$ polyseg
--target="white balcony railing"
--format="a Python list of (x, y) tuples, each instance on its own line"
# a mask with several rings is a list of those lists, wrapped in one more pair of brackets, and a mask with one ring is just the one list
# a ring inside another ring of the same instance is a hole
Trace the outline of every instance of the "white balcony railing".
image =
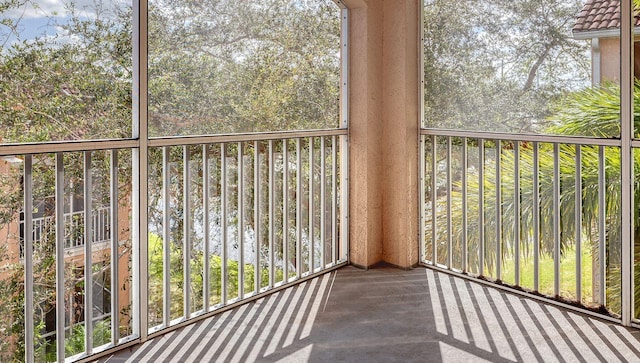
[(621, 314), (621, 195), (620, 140), (474, 133), (455, 131), (423, 130), (421, 148), (421, 257), (426, 264), (511, 287), (534, 296), (544, 296), (616, 319)]
[[(67, 359), (74, 360), (107, 350), (133, 340), (153, 337), (197, 319), (344, 265), (347, 260), (346, 129), (247, 135), (149, 139), (146, 168), (138, 168), (132, 162), (138, 149), (115, 144), (113, 149), (98, 142), (88, 144), (88, 149), (55, 150), (17, 156), (25, 161), (16, 178), (24, 181), (24, 211), (32, 211), (39, 194), (54, 195), (52, 216), (33, 218), (33, 213), (26, 213), (21, 225), (26, 253), (22, 262), (25, 268), (25, 322), (25, 336), (26, 356), (33, 352), (34, 361)], [(67, 213), (70, 185), (82, 187), (83, 211)], [(138, 195), (138, 182), (148, 187), (148, 193)], [(98, 199), (109, 204), (96, 207), (92, 202)], [(98, 314), (95, 306), (103, 308), (111, 314)], [(93, 248), (89, 242), (105, 244), (99, 249)]]
[[(84, 224), (84, 210), (71, 213), (65, 213), (63, 218), (64, 220), (65, 232), (64, 245), (66, 249), (81, 247), (85, 245)], [(90, 240), (95, 244), (107, 242), (111, 239), (111, 216), (109, 207), (101, 207), (91, 211), (91, 230), (89, 234)], [(41, 243), (51, 231), (54, 231), (55, 220), (53, 216), (46, 216), (32, 219), (33, 243)], [(20, 220), (21, 230), (24, 230), (24, 220)]]

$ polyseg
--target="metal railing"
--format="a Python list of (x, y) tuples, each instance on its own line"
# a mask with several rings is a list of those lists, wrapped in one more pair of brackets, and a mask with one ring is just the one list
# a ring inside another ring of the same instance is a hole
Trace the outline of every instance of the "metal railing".
[[(79, 359), (141, 339), (140, 327), (149, 326), (146, 336), (154, 336), (341, 266), (347, 262), (347, 197), (346, 193), (347, 129), (256, 134), (252, 140), (246, 135), (209, 137), (149, 140), (146, 174), (136, 171), (135, 156), (136, 148), (100, 149), (101, 143), (90, 144), (88, 150), (61, 150), (46, 153), (17, 155), (23, 166), (13, 171), (15, 180), (22, 180), (24, 204), (19, 222), (25, 251), (22, 261), (25, 269), (25, 354), (33, 360)], [(147, 235), (136, 234), (137, 206), (147, 211)], [(103, 300), (95, 289), (97, 276), (110, 275), (104, 289), (111, 296)], [(148, 196), (137, 201), (136, 178), (148, 188)], [(96, 318), (94, 304), (110, 304), (109, 314)], [(70, 204), (83, 200), (82, 211), (69, 213)], [(148, 299), (137, 300), (136, 289), (148, 289)], [(55, 274), (44, 274), (47, 258), (55, 268)], [(149, 276), (142, 282), (139, 272), (145, 265)], [(149, 254), (139, 255), (137, 246), (145, 246)], [(46, 206), (36, 202), (53, 195)], [(42, 296), (55, 296), (54, 300), (43, 303)], [(106, 243), (106, 248), (92, 248), (98, 242)], [(46, 322), (55, 321), (55, 327), (45, 328)], [(69, 346), (84, 340), (84, 347)], [(32, 217), (46, 212), (46, 217)], [(128, 220), (132, 225), (118, 225)], [(98, 199), (102, 206), (93, 207)]]
[(621, 312), (621, 195), (620, 140), (475, 133), (459, 131), (423, 130), (420, 148), (421, 156), (421, 256), (425, 264), (491, 281), (528, 292), (535, 296), (543, 295), (570, 304), (616, 316)]
[[(66, 249), (84, 246), (85, 242), (84, 229), (84, 210), (71, 213), (64, 213), (64, 217), (65, 232), (64, 245)], [(110, 241), (111, 237), (110, 207), (101, 207), (91, 211), (92, 228), (90, 234), (90, 240), (95, 244)], [(41, 217), (32, 218), (33, 243), (41, 243), (46, 237), (48, 233), (53, 232), (55, 221), (53, 216), (45, 216)], [(20, 220), (21, 230), (24, 230), (24, 220)], [(21, 249), (21, 256), (23, 255)]]
[(149, 150), (149, 255), (150, 271), (162, 271), (149, 277), (149, 318), (150, 334), (182, 322), (326, 270), (346, 262), (345, 214), (342, 161), (346, 136), (341, 129), (324, 135), (313, 132), (296, 134), (284, 133), (281, 138), (229, 141), (215, 143), (166, 145), (166, 140)]
[[(131, 339), (131, 316), (126, 312), (131, 308), (130, 287), (130, 273), (120, 271), (121, 260), (131, 255), (130, 238), (126, 233), (118, 233), (119, 208), (121, 184), (119, 177), (120, 169), (119, 156), (132, 154), (127, 150), (110, 149), (104, 150), (92, 150), (20, 155), (23, 166), (17, 179), (21, 179), (23, 188), (23, 218), (21, 226), (25, 253), (23, 260), (25, 272), (24, 291), (25, 350), (26, 360), (51, 360), (71, 354), (76, 356), (95, 352), (120, 343), (123, 339)], [(101, 275), (110, 274), (109, 301), (111, 314), (102, 318), (103, 330), (99, 346), (94, 345), (94, 302), (94, 275)], [(74, 186), (82, 186), (83, 211), (68, 213), (74, 198), (69, 198), (71, 191), (76, 192)], [(53, 194), (52, 206), (44, 207), (47, 211), (40, 211), (33, 207), (36, 203)], [(94, 197), (101, 198), (107, 202), (94, 209), (93, 203)], [(45, 321), (55, 321), (55, 328), (46, 329)], [(84, 340), (84, 348), (74, 346), (72, 342)], [(32, 218), (36, 212), (47, 213), (45, 217)], [(105, 248), (94, 249), (95, 243), (106, 243)], [(56, 274), (46, 273), (53, 265)], [(126, 184), (124, 190), (132, 191)], [(49, 298), (55, 296), (54, 302)]]
[[(89, 232), (89, 238), (92, 243), (101, 243), (110, 240), (111, 230), (110, 211), (110, 207), (101, 207), (91, 211), (91, 229)], [(85, 222), (84, 217), (84, 212), (73, 212), (64, 215), (66, 232), (65, 233), (65, 248), (71, 248), (84, 246), (85, 242), (85, 237), (84, 233), (77, 233), (84, 231)], [(33, 223), (36, 223), (35, 218)]]

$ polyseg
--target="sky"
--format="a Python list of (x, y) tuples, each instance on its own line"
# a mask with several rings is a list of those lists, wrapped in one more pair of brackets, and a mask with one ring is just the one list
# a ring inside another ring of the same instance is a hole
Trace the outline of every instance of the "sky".
[(9, 28), (0, 24), (0, 44), (5, 48), (19, 40), (31, 40), (36, 37), (60, 35), (64, 35), (64, 31), (58, 25), (63, 24), (70, 18), (69, 9), (69, 5), (73, 5), (80, 18), (94, 18), (98, 12), (97, 9), (102, 9), (102, 13), (108, 13), (115, 8), (123, 8), (127, 6), (131, 6), (131, 0), (28, 0), (26, 4), (18, 8), (10, 9), (0, 15), (0, 22), (8, 20), (14, 21), (19, 20), (18, 30), (18, 34), (11, 33)]

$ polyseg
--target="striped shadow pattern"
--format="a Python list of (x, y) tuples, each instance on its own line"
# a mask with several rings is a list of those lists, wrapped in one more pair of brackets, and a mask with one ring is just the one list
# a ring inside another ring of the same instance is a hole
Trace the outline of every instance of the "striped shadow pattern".
[[(427, 269), (426, 275), (436, 331), (440, 336), (440, 353), (445, 362), (449, 356), (453, 361), (552, 362), (640, 362), (640, 335), (638, 331), (536, 301), (511, 294), (457, 277)], [(470, 354), (478, 349), (482, 354)]]
[(511, 294), (448, 274), (421, 267), (406, 271), (384, 266), (368, 270), (348, 266), (156, 338), (142, 345), (106, 358), (101, 362), (333, 362), (340, 361), (369, 362), (640, 362), (640, 331), (626, 328), (530, 299)]
[[(229, 361), (242, 362), (257, 361), (272, 354), (277, 350), (286, 349), (296, 342), (303, 340), (309, 336), (318, 312), (327, 296), (331, 281), (335, 271), (298, 284), (265, 297), (171, 332), (128, 350), (122, 351), (104, 359), (103, 362), (223, 362)], [(296, 360), (297, 355), (308, 355), (311, 347), (293, 353), (291, 358)]]

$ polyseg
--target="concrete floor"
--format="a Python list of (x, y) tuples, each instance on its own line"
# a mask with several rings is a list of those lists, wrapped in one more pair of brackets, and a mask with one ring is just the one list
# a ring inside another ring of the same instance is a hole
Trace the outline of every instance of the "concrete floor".
[(104, 358), (101, 362), (204, 362), (217, 361), (304, 362), (596, 362), (640, 362), (640, 331), (625, 328), (550, 305), (506, 293), (455, 277), (423, 268), (406, 271), (384, 267), (367, 271), (346, 267), (333, 272), (157, 338), (146, 343)]

